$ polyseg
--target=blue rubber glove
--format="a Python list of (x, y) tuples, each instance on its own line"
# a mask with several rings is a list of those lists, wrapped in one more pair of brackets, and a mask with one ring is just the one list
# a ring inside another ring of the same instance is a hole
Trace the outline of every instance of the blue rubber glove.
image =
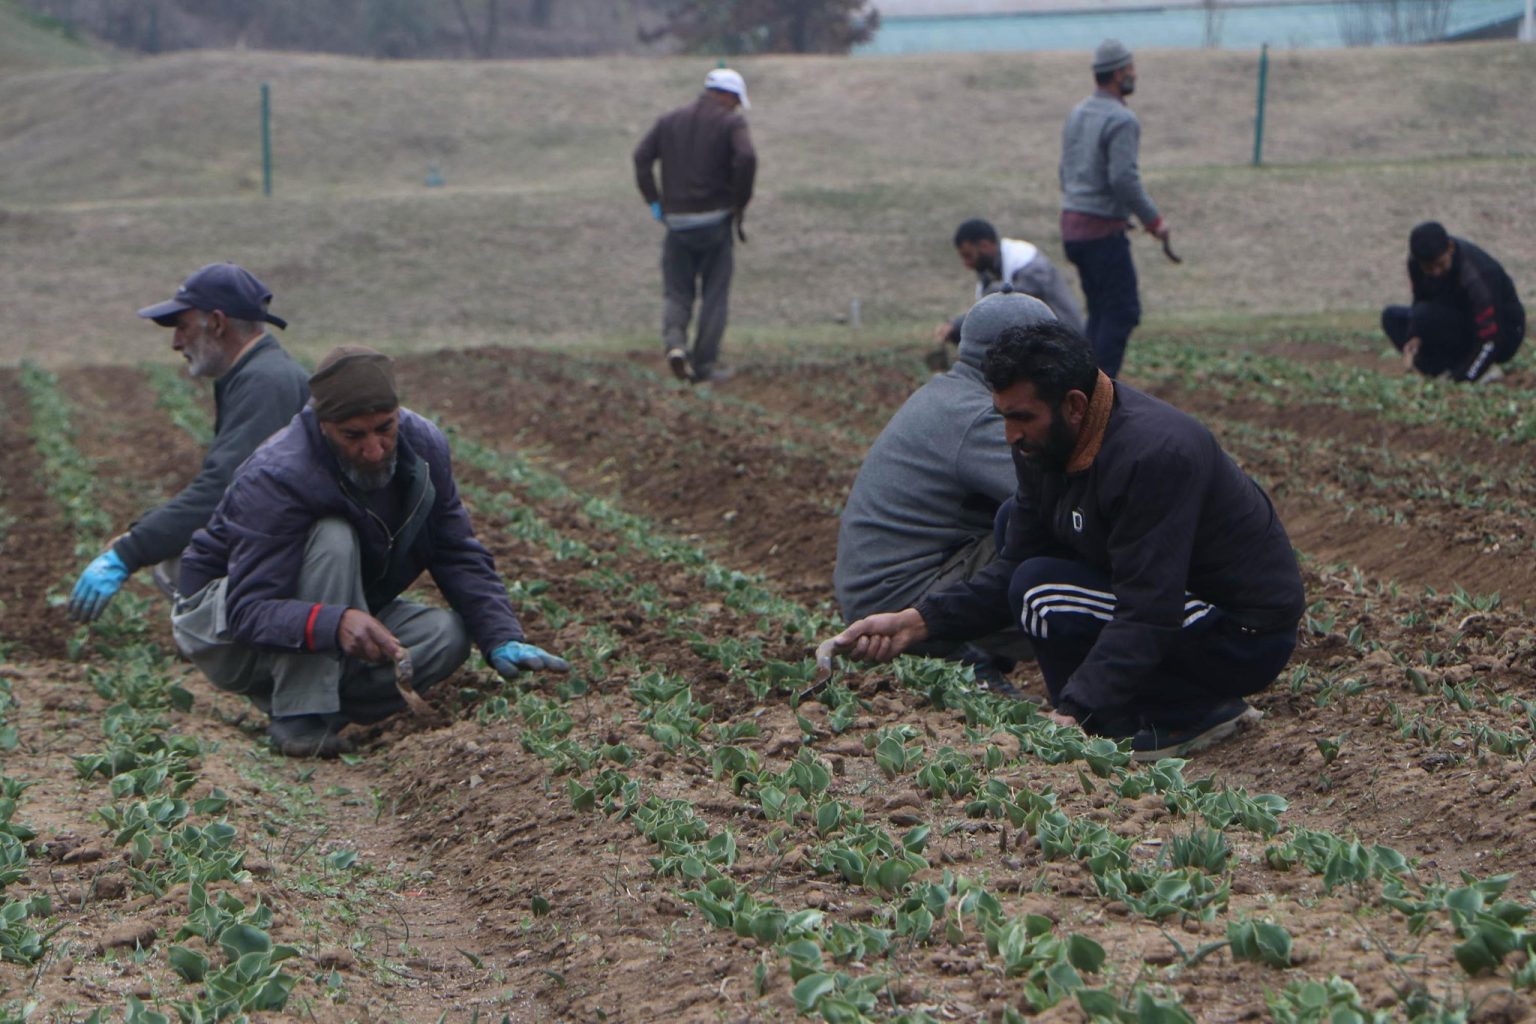
[(534, 645), (516, 641), (507, 641), (493, 650), (489, 658), (491, 666), (504, 678), (511, 679), (519, 675), (520, 671), (531, 671), (542, 670), (568, 673), (570, 669), (568, 662)]
[(653, 201), (649, 204), (652, 215), (656, 221), (660, 222), (664, 220), (664, 216), (661, 202), (659, 201)]
[(72, 592), (68, 607), (68, 617), (77, 622), (93, 622), (100, 616), (130, 574), (126, 565), (114, 550), (110, 549), (91, 562), (81, 574)]

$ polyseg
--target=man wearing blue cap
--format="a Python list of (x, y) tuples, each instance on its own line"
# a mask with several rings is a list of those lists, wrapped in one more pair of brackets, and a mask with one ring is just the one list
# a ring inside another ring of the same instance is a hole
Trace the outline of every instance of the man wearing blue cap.
[(189, 276), (170, 300), (139, 310), (137, 315), (174, 330), (171, 346), (187, 360), (192, 377), (214, 379), (215, 435), (198, 474), (181, 492), (164, 504), (145, 513), (84, 569), (73, 590), (67, 611), (72, 620), (89, 623), (99, 617), (131, 573), (154, 564), (156, 584), (169, 595), (175, 585), (177, 560), (196, 529), (205, 525), (239, 465), (264, 440), (294, 417), (308, 399), (307, 374), (266, 330), (267, 323), (285, 329), (286, 321), (267, 310), (273, 294), (253, 274), (232, 262), (207, 265)]

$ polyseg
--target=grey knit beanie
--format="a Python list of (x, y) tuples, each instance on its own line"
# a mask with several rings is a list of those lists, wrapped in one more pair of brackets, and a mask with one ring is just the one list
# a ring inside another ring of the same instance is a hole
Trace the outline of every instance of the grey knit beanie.
[(979, 368), (983, 358), (1004, 330), (1011, 327), (1025, 327), (1057, 319), (1051, 309), (1039, 299), (1013, 291), (1011, 285), (1005, 283), (1000, 293), (988, 294), (974, 304), (962, 322), (958, 354), (959, 360)]
[(1134, 54), (1117, 39), (1106, 39), (1096, 48), (1093, 59), (1092, 69), (1095, 74), (1111, 72), (1132, 63)]

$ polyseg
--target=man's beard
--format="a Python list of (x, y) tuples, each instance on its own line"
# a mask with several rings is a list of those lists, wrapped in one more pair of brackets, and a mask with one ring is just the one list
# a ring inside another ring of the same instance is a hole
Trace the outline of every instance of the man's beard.
[(1043, 471), (1057, 473), (1064, 472), (1076, 447), (1076, 441), (1059, 409), (1053, 410), (1053, 418), (1044, 443), (1038, 448), (1016, 444), (1015, 449), (1020, 455), (1038, 465)]
[(219, 346), (215, 338), (205, 330), (202, 334), (185, 346), (185, 353), (188, 360), (188, 374), (194, 378), (219, 378), (228, 368), (225, 362), (225, 354)]
[(395, 474), (397, 463), (397, 451), (392, 451), (388, 457), (386, 464), (381, 468), (369, 470), (358, 466), (346, 459), (340, 452), (335, 453), (344, 477), (357, 488), (366, 492), (379, 490), (389, 485)]

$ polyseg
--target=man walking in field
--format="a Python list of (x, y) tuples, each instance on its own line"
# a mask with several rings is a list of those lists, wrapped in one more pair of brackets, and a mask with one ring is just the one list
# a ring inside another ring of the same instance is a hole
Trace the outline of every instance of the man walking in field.
[(1097, 91), (1074, 108), (1064, 126), (1059, 176), (1062, 192), (1061, 231), (1066, 254), (1078, 270), (1087, 303), (1086, 335), (1102, 370), (1111, 377), (1118, 376), (1130, 334), (1139, 322), (1141, 312), (1135, 268), (1126, 232), (1133, 214), (1152, 235), (1166, 242), (1171, 231), (1144, 189), (1138, 167), (1140, 123), (1125, 101), (1135, 90), (1136, 76), (1132, 52), (1117, 40), (1105, 40), (1095, 52), (1092, 65)]
[[(1000, 283), (1007, 282), (1016, 293), (1036, 298), (1045, 303), (1059, 321), (1080, 332), (1084, 330), (1082, 315), (1064, 277), (1054, 263), (1034, 244), (1020, 239), (1000, 238), (992, 223), (979, 218), (968, 220), (959, 225), (954, 236), (954, 247), (964, 266), (977, 275), (975, 299), (980, 300)], [(934, 334), (935, 342), (959, 344), (963, 315), (937, 325)]]
[[(733, 228), (739, 235), (745, 210), (751, 199), (757, 160), (744, 112), (750, 107), (743, 78), (735, 70), (720, 68), (707, 73), (704, 91), (697, 99), (662, 116), (636, 147), (633, 157), (637, 185), (654, 218), (667, 226), (661, 261), (664, 294), (663, 339), (667, 363), (678, 379), (695, 382), (726, 379), (726, 372), (716, 366), (725, 325), (733, 267)], [(694, 346), (690, 352), (687, 334), (695, 299), (702, 289)], [(658, 191), (653, 169), (659, 159), (663, 180)]]
[(1018, 495), (1005, 506), (1004, 542), (995, 560), (971, 579), (930, 593), (903, 611), (872, 615), (854, 623), (836, 638), (838, 648), (858, 658), (884, 662), (927, 641), (958, 642), (1017, 625), (1030, 637), (1055, 711), (1051, 720), (1108, 736), (1130, 738), (1133, 756), (1141, 762), (1182, 755), (1230, 735), (1259, 715), (1242, 698), (1266, 688), (1289, 661), (1305, 601), (1299, 570), (1286, 532), (1264, 491), (1227, 456), (1207, 429), (1188, 415), (1108, 377), (1096, 365), (1086, 340), (1058, 323), (1007, 329), (988, 352), (982, 367), (1013, 452)]
[[(1005, 329), (1053, 320), (1052, 310), (1036, 298), (1012, 293), (986, 295), (963, 318), (957, 364), (946, 373), (935, 376), (908, 398), (879, 435), (863, 461), (841, 515), (833, 585), (846, 622), (886, 609), (910, 606), (931, 591), (972, 577), (995, 557), (994, 521), (1001, 504), (1015, 493), (1017, 481), (1004, 427), (981, 369), (985, 355)], [(1030, 642), (1014, 625), (968, 642), (935, 640), (917, 645), (911, 653), (946, 658), (977, 666), (977, 675), (1005, 694), (1020, 695), (1002, 675), (1017, 661), (1030, 657)]]
[[(391, 360), (372, 349), (350, 345), (329, 352), (309, 381), (312, 402), (241, 467), (206, 527), (196, 532), (182, 560), (178, 602), (171, 618), (177, 643), (217, 688), (246, 695), (270, 716), (269, 735), (275, 750), (289, 756), (335, 756), (349, 748), (338, 732), (345, 724), (377, 721), (405, 707), (395, 677), (408, 663), (417, 692), (450, 675), (468, 656), (471, 638), (501, 675), (510, 678), (525, 670), (568, 671), (568, 664), (527, 641), (488, 551), (477, 540), (455, 484), (447, 439), (433, 423), (398, 404)], [(450, 609), (433, 608), (399, 599), (423, 571), (429, 572)]]
[(153, 565), (156, 584), (169, 595), (174, 588), (179, 557), (195, 530), (207, 522), (235, 471), (257, 446), (300, 410), (308, 398), (307, 374), (266, 330), (267, 323), (286, 329), (286, 321), (267, 310), (273, 295), (253, 274), (233, 263), (205, 265), (186, 279), (171, 300), (139, 310), (137, 315), (174, 330), (170, 343), (188, 362), (190, 376), (214, 380), (215, 434), (198, 474), (182, 491), (164, 504), (145, 513), (85, 568), (72, 591), (67, 614), (77, 622), (92, 622), (100, 616), (127, 578), (141, 567)]
[(1412, 290), (1413, 306), (1391, 305), (1382, 310), (1382, 327), (1394, 345), (1403, 355), (1405, 366), (1431, 377), (1443, 375), (1457, 381), (1490, 381), (1503, 377), (1501, 366), (1517, 353), (1525, 332), (1525, 313), (1509, 275), (1495, 259), (1473, 243), (1449, 235), (1439, 222), (1417, 224), (1410, 235), (1407, 267)]

